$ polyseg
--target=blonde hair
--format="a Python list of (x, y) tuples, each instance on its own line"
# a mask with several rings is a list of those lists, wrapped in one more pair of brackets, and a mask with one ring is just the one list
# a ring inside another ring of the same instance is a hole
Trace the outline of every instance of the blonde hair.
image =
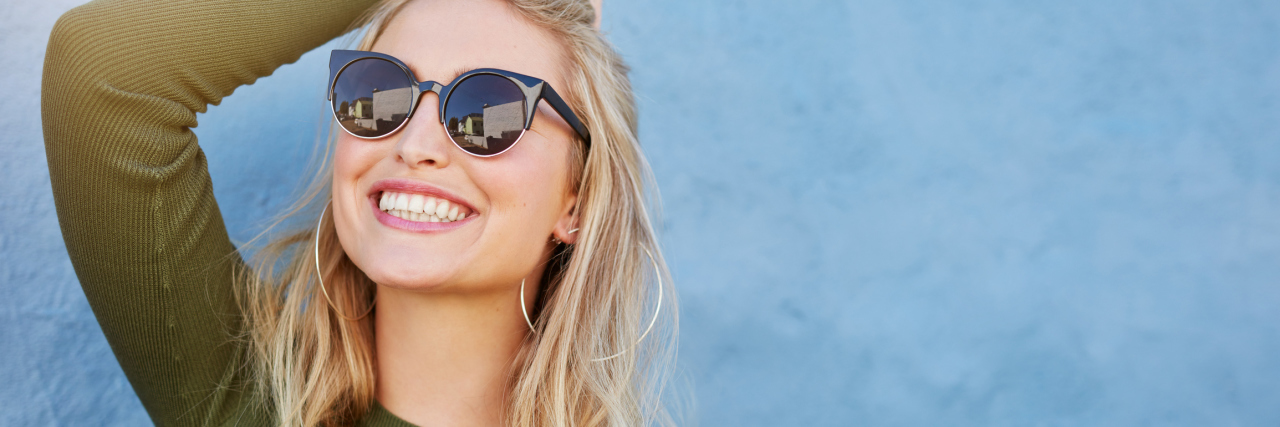
[[(512, 426), (631, 426), (674, 423), (660, 399), (673, 363), (677, 328), (675, 293), (652, 227), (654, 181), (637, 139), (637, 113), (624, 61), (594, 26), (595, 12), (587, 0), (508, 0), (513, 9), (560, 40), (566, 52), (563, 88), (558, 88), (593, 136), (589, 152), (579, 141), (571, 151), (570, 190), (577, 193), (578, 239), (574, 245), (558, 244), (544, 273), (535, 334), (529, 333), (512, 366), (506, 421)], [(372, 315), (351, 322), (339, 316), (356, 316), (370, 308), (377, 286), (344, 255), (330, 216), (320, 219), (320, 227), (305, 226), (267, 243), (256, 254), (255, 270), (242, 273), (238, 296), (248, 320), (249, 361), (259, 390), (280, 425), (345, 425), (353, 422), (372, 408), (376, 383)], [(332, 171), (326, 146), (312, 186), (260, 238), (284, 224), (310, 216), (303, 224), (315, 224), (316, 200), (328, 201)], [(366, 27), (358, 48), (369, 51), (385, 26), (409, 0), (383, 0), (354, 25)], [(637, 343), (652, 316), (659, 282), (666, 288), (654, 331)], [(321, 293), (312, 256), (318, 231), (320, 263), (331, 306)], [(622, 356), (601, 362), (591, 360), (626, 350)]]

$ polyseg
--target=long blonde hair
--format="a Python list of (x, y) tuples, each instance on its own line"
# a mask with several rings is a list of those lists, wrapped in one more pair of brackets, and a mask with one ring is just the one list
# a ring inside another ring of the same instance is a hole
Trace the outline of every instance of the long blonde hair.
[[(675, 292), (655, 237), (653, 218), (656, 205), (652, 176), (637, 139), (637, 113), (624, 61), (594, 26), (595, 12), (587, 0), (509, 0), (513, 9), (560, 40), (568, 55), (564, 73), (566, 88), (558, 88), (588, 128), (593, 140), (589, 152), (579, 141), (571, 151), (571, 184), (578, 197), (578, 239), (574, 245), (558, 245), (544, 272), (535, 334), (529, 333), (512, 366), (506, 421), (512, 426), (632, 426), (673, 423), (660, 398), (673, 364), (677, 327)], [(351, 322), (338, 315), (355, 316), (370, 309), (377, 286), (347, 258), (340, 245), (331, 217), (316, 219), (317, 201), (328, 201), (332, 174), (329, 146), (325, 146), (313, 185), (260, 238), (285, 224), (301, 223), (294, 231), (282, 233), (257, 251), (253, 270), (242, 273), (238, 296), (248, 321), (249, 366), (266, 403), (280, 425), (348, 425), (372, 408), (376, 383), (372, 315)], [(358, 47), (369, 51), (385, 26), (409, 0), (383, 0), (354, 25), (366, 29)], [(665, 289), (654, 331), (637, 343), (653, 315), (660, 282)], [(317, 243), (330, 305), (318, 285), (313, 255)], [(592, 359), (625, 351), (624, 355), (597, 363)]]

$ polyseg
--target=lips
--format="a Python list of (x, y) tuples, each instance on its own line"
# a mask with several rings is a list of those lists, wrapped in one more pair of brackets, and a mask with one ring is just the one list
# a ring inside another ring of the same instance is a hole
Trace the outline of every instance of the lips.
[(456, 195), (434, 186), (418, 181), (403, 179), (391, 179), (375, 182), (368, 197), (379, 221), (385, 225), (411, 231), (423, 231), (444, 230), (456, 228), (479, 216), (479, 212)]

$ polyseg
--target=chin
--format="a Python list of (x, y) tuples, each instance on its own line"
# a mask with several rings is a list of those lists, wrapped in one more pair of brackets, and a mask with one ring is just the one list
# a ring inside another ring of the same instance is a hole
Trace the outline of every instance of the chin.
[(424, 291), (441, 289), (446, 281), (440, 275), (406, 266), (396, 266), (392, 268), (378, 268), (391, 266), (373, 266), (367, 269), (362, 267), (361, 269), (372, 281), (381, 286), (397, 289)]
[(453, 275), (448, 265), (456, 260), (443, 260), (440, 256), (420, 255), (418, 251), (388, 250), (352, 256), (348, 253), (353, 262), (366, 276), (379, 285), (397, 289), (414, 290), (431, 290), (438, 289), (451, 281)]

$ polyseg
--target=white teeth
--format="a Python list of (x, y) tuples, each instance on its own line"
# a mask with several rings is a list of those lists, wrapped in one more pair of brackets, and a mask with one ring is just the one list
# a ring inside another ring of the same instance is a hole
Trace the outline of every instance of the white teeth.
[(440, 200), (436, 208), (435, 212), (435, 216), (442, 218), (446, 218), (451, 204), (446, 200)]
[(379, 209), (395, 217), (416, 222), (452, 222), (466, 218), (469, 213), (465, 208), (457, 204), (452, 203), (447, 200), (418, 194), (399, 193), (383, 191), (378, 203)]
[(422, 209), (424, 201), (424, 196), (415, 194), (410, 197), (407, 207), (408, 211), (417, 213), (422, 212)]

